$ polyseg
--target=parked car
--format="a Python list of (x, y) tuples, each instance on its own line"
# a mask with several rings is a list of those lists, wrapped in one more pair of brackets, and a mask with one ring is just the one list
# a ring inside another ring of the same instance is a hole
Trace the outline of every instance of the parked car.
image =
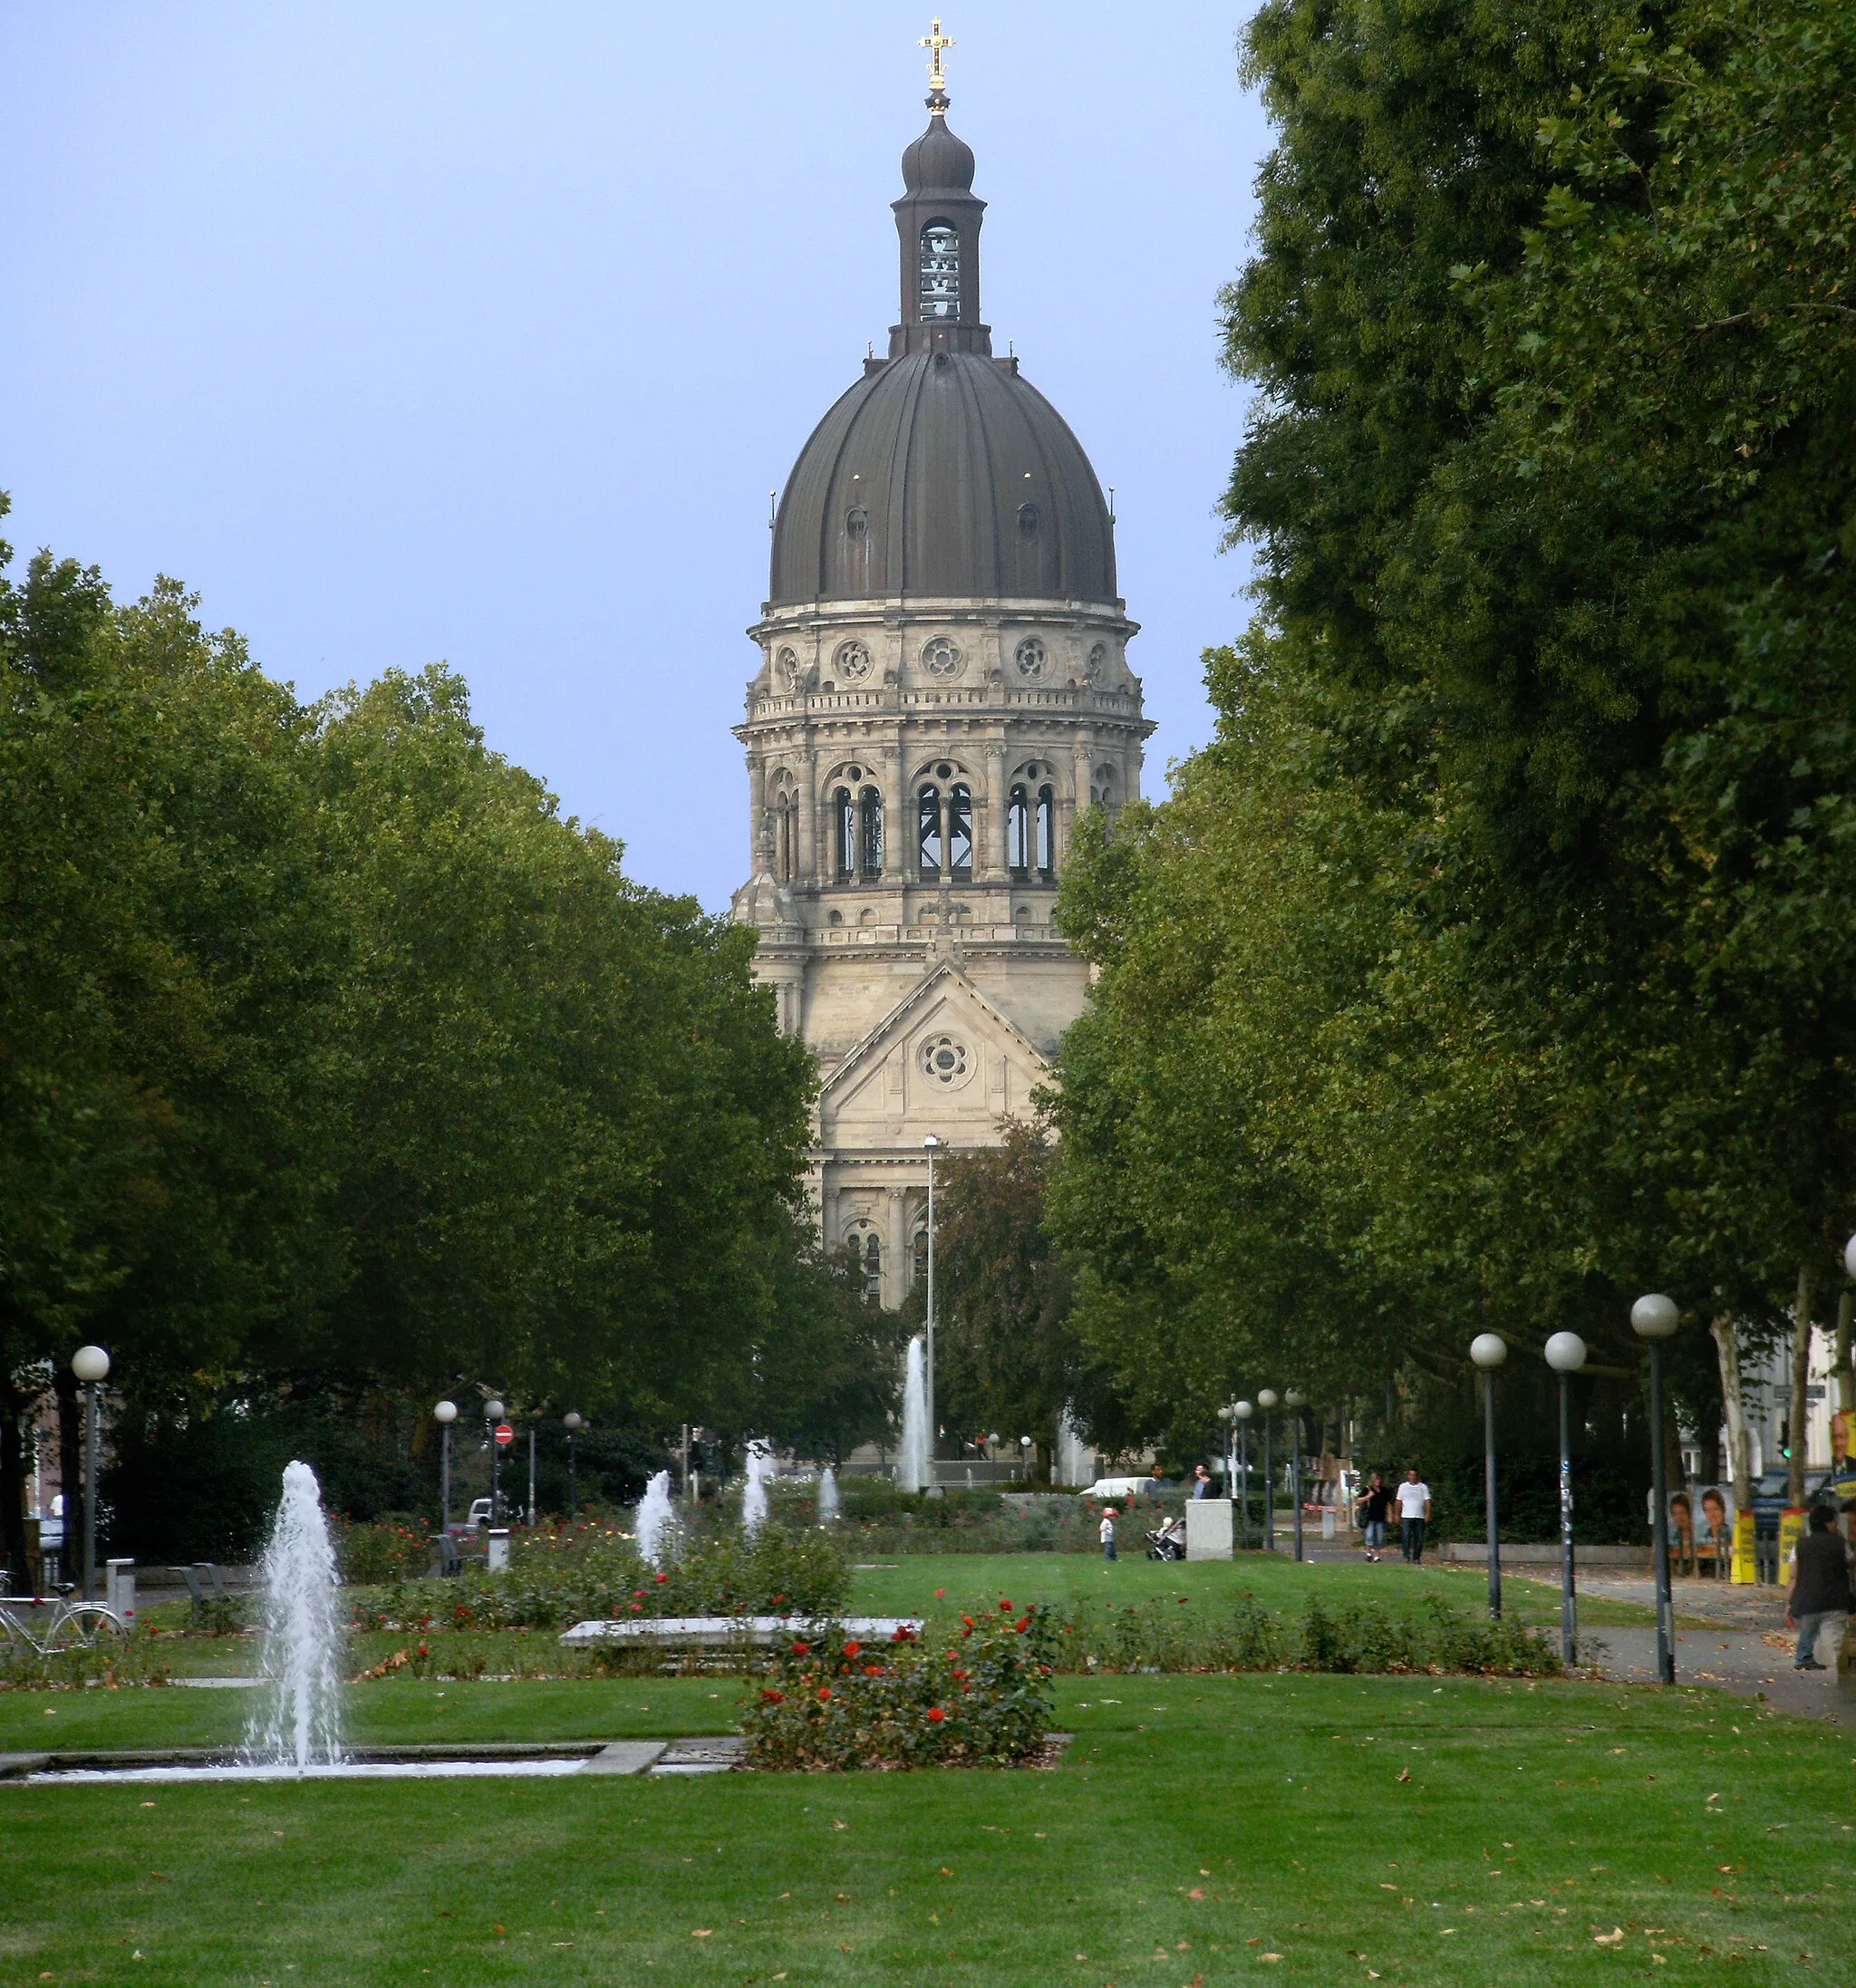
[[(463, 1530), (478, 1530), (491, 1524), (491, 1501), (488, 1496), (472, 1501), (467, 1516), (462, 1523)], [(507, 1521), (510, 1501), (504, 1495), (498, 1500), (501, 1511), (502, 1523)]]
[[(1757, 1537), (1776, 1539), (1782, 1514), (1788, 1505), (1789, 1471), (1784, 1467), (1763, 1472), (1754, 1481), (1753, 1503)], [(1841, 1504), (1847, 1498), (1856, 1498), (1856, 1482), (1850, 1480), (1847, 1464), (1843, 1475), (1835, 1477), (1828, 1468), (1806, 1472), (1803, 1502), (1807, 1507), (1822, 1499)]]

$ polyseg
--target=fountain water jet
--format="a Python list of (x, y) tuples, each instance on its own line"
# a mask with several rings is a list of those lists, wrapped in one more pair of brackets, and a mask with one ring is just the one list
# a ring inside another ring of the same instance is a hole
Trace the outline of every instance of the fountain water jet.
[(817, 1498), (817, 1517), (821, 1524), (829, 1525), (836, 1523), (839, 1513), (839, 1496), (834, 1471), (830, 1466), (826, 1466), (820, 1477)]
[(774, 1462), (770, 1444), (762, 1438), (749, 1442), (746, 1455), (747, 1472), (742, 1501), (742, 1523), (744, 1531), (750, 1533), (758, 1530), (766, 1521), (768, 1508), (765, 1482), (774, 1472)]
[(268, 1707), (255, 1713), (246, 1738), (247, 1757), (265, 1764), (304, 1769), (342, 1761), (343, 1739), (339, 1689), (343, 1642), (337, 1560), (315, 1474), (308, 1464), (292, 1461), (284, 1472), (283, 1492), (263, 1559), (263, 1636), (259, 1673), (268, 1684)]
[(918, 1492), (928, 1488), (930, 1478), (930, 1448), (926, 1407), (924, 1346), (920, 1336), (909, 1341), (904, 1389), (903, 1430), (896, 1467), (896, 1483), (906, 1491)]
[(636, 1508), (634, 1517), (636, 1542), (641, 1557), (655, 1568), (662, 1568), (675, 1535), (676, 1519), (669, 1491), (670, 1472), (666, 1470), (655, 1473), (649, 1481), (644, 1496)]

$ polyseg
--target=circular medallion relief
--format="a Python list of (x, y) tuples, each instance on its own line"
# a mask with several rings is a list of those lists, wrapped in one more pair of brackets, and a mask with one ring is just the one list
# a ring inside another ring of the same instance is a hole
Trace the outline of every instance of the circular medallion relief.
[(858, 642), (847, 642), (837, 651), (836, 662), (839, 674), (846, 680), (859, 680), (868, 676), (872, 666), (870, 652), (866, 645)]
[(943, 636), (930, 641), (922, 651), (922, 665), (931, 677), (942, 680), (952, 680), (961, 674), (964, 661), (962, 651), (951, 639)]
[(924, 1075), (936, 1084), (947, 1088), (957, 1087), (964, 1083), (971, 1073), (971, 1061), (967, 1046), (958, 1038), (947, 1034), (939, 1034), (926, 1038), (919, 1051), (920, 1064)]
[(1044, 677), (1049, 668), (1049, 655), (1043, 642), (1034, 637), (1027, 637), (1018, 643), (1014, 653), (1017, 668), (1023, 677), (1035, 680)]

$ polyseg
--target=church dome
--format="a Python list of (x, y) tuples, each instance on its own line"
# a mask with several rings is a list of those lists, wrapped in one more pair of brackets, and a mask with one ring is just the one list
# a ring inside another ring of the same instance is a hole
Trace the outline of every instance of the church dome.
[(1116, 602), (1113, 526), (1094, 471), (1076, 438), (1050, 403), (1020, 376), (1016, 360), (992, 356), (990, 329), (980, 321), (978, 245), (984, 203), (972, 194), (973, 152), (946, 127), (947, 99), (937, 88), (927, 129), (903, 154), (904, 197), (894, 203), (901, 246), (901, 323), (892, 328), (888, 359), (866, 361), (865, 375), (842, 395), (808, 439), (786, 485), (773, 534), (768, 606), (897, 596)]
[(884, 362), (840, 397), (808, 439), (789, 478), (778, 512), (771, 562), (770, 604), (907, 595), (1112, 602), (1116, 598), (1113, 529), (1097, 477), (1075, 436), (1050, 403), (1019, 374), (1015, 362), (972, 352), (922, 350)]

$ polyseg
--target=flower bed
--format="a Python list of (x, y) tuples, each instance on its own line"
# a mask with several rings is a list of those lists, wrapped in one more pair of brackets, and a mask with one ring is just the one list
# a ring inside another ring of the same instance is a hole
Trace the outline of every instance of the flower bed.
[(904, 1631), (877, 1646), (861, 1645), (828, 1625), (778, 1649), (770, 1674), (756, 1690), (742, 1720), (749, 1762), (758, 1768), (807, 1771), (890, 1770), (941, 1765), (1013, 1765), (1039, 1752), (1050, 1727), (1051, 1630), (1046, 1611), (1035, 1607), (1018, 1612), (1003, 1602), (991, 1617), (963, 1617), (958, 1633), (944, 1642), (925, 1643)]

